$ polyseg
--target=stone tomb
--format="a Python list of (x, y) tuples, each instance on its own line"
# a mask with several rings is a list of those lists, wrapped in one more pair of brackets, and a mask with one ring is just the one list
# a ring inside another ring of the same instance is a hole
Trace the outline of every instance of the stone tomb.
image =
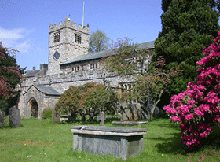
[(74, 133), (73, 138), (73, 150), (77, 149), (80, 151), (84, 150), (85, 152), (103, 155), (112, 154), (112, 155), (122, 157), (123, 161), (124, 159), (125, 161), (127, 156), (134, 156), (142, 152), (143, 148), (143, 135), (145, 135), (147, 130), (145, 129), (134, 128), (116, 127), (111, 127), (91, 126), (72, 126), (71, 128), (71, 132)]

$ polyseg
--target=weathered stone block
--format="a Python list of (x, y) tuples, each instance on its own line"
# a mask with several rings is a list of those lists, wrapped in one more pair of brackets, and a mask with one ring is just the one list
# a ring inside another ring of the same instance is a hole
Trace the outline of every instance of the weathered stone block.
[(5, 123), (5, 115), (4, 110), (3, 112), (0, 108), (0, 127), (4, 127)]
[(141, 127), (142, 124), (146, 124), (149, 122), (145, 121), (112, 121), (112, 124), (116, 125), (129, 126), (136, 126), (136, 125), (140, 127)]
[(132, 128), (114, 127), (109, 127), (89, 126), (73, 126), (75, 127), (71, 127), (71, 132), (74, 133), (73, 140), (73, 150), (77, 149), (80, 151), (84, 150), (85, 151), (91, 153), (97, 154), (97, 153), (102, 155), (113, 154), (111, 155), (122, 157), (123, 161), (124, 159), (125, 161), (127, 156), (134, 156), (142, 152), (143, 148), (143, 135), (145, 135), (147, 130), (145, 129)]
[(56, 114), (56, 112), (53, 108), (52, 111), (52, 123), (54, 123), (59, 124), (60, 122), (60, 116), (59, 116), (57, 112)]
[(13, 107), (9, 109), (9, 125), (12, 126), (20, 126), (20, 110), (15, 108), (17, 107), (15, 106), (13, 106)]

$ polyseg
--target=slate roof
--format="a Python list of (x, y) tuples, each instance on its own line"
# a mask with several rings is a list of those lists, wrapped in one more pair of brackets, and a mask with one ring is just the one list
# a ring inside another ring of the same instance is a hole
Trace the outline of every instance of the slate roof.
[(137, 49), (143, 49), (145, 48), (152, 49), (156, 47), (154, 45), (155, 41), (150, 41), (152, 42), (145, 42), (138, 44)]
[[(105, 50), (99, 52), (93, 53), (88, 53), (88, 54), (76, 57), (73, 59), (59, 64), (63, 65), (77, 62), (89, 60), (99, 59), (104, 57), (108, 57), (109, 55), (113, 55), (115, 54), (115, 50), (109, 49)], [(156, 41), (150, 41), (152, 42), (147, 42), (141, 43), (137, 45), (137, 50), (139, 49), (143, 49), (146, 48), (153, 49), (154, 47), (154, 42)]]
[(27, 78), (36, 76), (40, 71), (41, 70), (29, 70), (25, 72), (27, 73), (23, 74), (25, 75), (23, 76)]
[(108, 57), (110, 55), (114, 55), (115, 52), (111, 49), (106, 49), (108, 50), (99, 51), (101, 52), (91, 53), (84, 55), (76, 57), (73, 59), (63, 63), (59, 63), (62, 64), (68, 64), (81, 61), (90, 60), (99, 59), (104, 57)]
[(43, 85), (31, 85), (33, 86), (40, 91), (45, 94), (49, 95), (53, 95), (60, 96), (61, 93), (54, 89), (55, 88), (45, 86)]

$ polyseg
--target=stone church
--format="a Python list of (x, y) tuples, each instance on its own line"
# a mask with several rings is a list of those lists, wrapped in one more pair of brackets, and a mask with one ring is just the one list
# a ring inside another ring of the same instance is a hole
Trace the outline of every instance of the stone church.
[[(29, 118), (32, 116), (42, 119), (42, 113), (44, 109), (54, 109), (55, 105), (59, 99), (61, 93), (68, 89), (69, 86), (76, 86), (83, 85), (88, 82), (95, 82), (115, 87), (122, 86), (127, 89), (131, 86), (132, 80), (131, 78), (122, 78), (114, 72), (107, 72), (100, 63), (101, 58), (104, 58), (108, 56), (107, 54), (114, 55), (114, 50), (109, 49), (95, 53), (88, 53), (90, 32), (89, 25), (83, 26), (79, 24), (78, 26), (66, 16), (64, 22), (60, 21), (59, 25), (55, 24), (53, 25), (49, 24), (49, 60), (48, 64), (40, 64), (40, 70), (33, 69), (25, 72), (23, 79), (20, 85), (20, 97), (18, 105), (18, 109), (20, 109), (20, 116), (23, 118)], [(154, 49), (154, 41), (150, 42), (145, 42), (138, 45), (137, 49), (145, 48)], [(148, 58), (145, 62), (147, 67)]]

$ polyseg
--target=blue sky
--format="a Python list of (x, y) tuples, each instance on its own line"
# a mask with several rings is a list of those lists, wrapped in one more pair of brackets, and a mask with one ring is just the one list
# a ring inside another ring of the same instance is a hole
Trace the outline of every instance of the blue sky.
[(31, 70), (34, 65), (39, 70), (39, 64), (48, 63), (48, 42), (49, 24), (59, 24), (59, 22), (64, 20), (66, 15), (67, 17), (70, 13), (71, 22), (75, 22), (77, 25), (82, 23), (82, 14), (83, 2), (85, 2), (84, 25), (90, 24), (90, 33), (99, 29), (104, 32), (111, 40), (111, 42), (117, 42), (117, 39), (127, 37), (131, 39), (136, 43), (140, 43), (155, 40), (162, 29), (160, 17), (162, 13), (161, 4), (161, 0), (0, 0), (0, 40), (4, 47), (18, 49), (20, 52), (16, 54), (17, 63), (23, 68), (27, 66), (27, 70)]

